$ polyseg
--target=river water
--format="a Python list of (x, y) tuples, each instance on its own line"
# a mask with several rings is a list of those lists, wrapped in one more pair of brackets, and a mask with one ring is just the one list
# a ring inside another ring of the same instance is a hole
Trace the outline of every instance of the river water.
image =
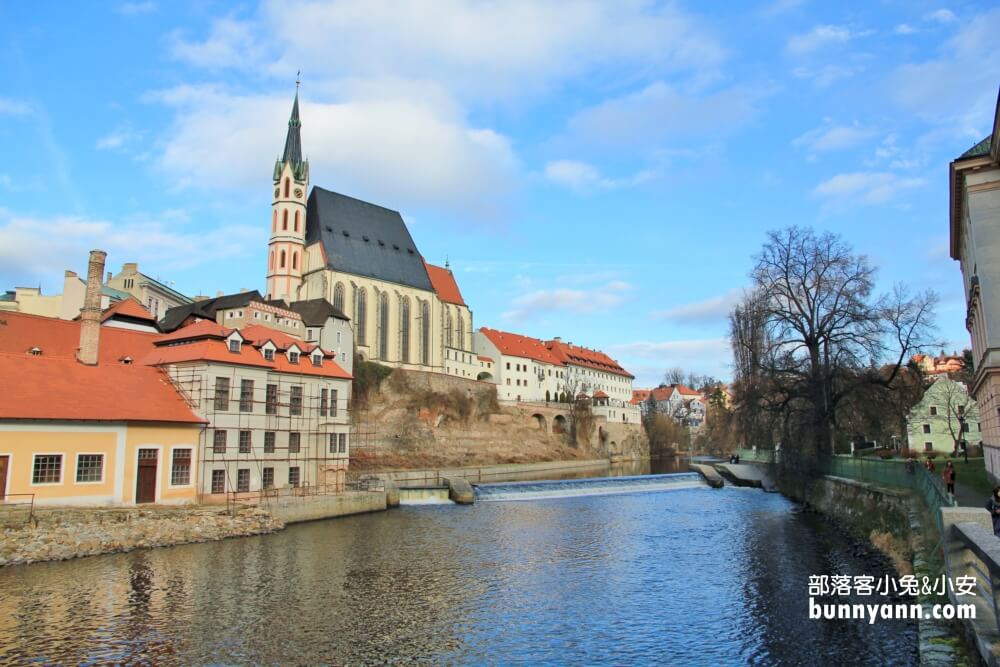
[(712, 489), (685, 481), (675, 487), (625, 495), (589, 495), (415, 507), (294, 526), (274, 535), (0, 569), (0, 663), (292, 664), (447, 664), (908, 665), (917, 663), (915, 623), (902, 621), (820, 621), (807, 618), (807, 582), (810, 574), (886, 574), (885, 565), (813, 515), (801, 513), (786, 498), (752, 489)]

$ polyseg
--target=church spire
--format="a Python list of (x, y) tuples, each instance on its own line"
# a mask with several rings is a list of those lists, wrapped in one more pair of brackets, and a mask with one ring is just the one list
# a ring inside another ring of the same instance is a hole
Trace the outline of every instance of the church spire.
[(300, 82), (297, 76), (296, 85), (296, 91), (292, 110), (288, 125), (288, 130), (282, 160), (282, 162), (290, 162), (293, 168), (297, 170), (298, 166), (302, 161), (301, 138), (300, 132), (301, 124), (299, 116), (299, 107), (298, 90)]

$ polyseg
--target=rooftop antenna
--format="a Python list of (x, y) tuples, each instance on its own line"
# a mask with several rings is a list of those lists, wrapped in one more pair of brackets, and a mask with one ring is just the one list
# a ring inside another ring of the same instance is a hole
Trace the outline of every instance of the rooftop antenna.
[(446, 255), (446, 259), (445, 266), (446, 269), (450, 269), (450, 265), (448, 255)]

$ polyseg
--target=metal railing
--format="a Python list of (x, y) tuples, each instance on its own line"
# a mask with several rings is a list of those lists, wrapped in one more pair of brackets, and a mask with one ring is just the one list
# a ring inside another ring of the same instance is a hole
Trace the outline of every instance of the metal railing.
[[(9, 517), (16, 517), (19, 512), (24, 512), (25, 515), (24, 522), (29, 524), (33, 518), (34, 494), (6, 494), (0, 497), (0, 520), (6, 523)], [(16, 498), (21, 500), (10, 500)]]

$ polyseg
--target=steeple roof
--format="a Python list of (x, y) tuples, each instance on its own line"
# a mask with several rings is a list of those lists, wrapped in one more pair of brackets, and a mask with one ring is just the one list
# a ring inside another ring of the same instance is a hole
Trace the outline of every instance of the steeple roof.
[(302, 162), (301, 139), (300, 131), (301, 123), (299, 116), (299, 108), (298, 91), (296, 90), (292, 111), (288, 124), (288, 131), (283, 153), (282, 162), (291, 162), (293, 169)]

